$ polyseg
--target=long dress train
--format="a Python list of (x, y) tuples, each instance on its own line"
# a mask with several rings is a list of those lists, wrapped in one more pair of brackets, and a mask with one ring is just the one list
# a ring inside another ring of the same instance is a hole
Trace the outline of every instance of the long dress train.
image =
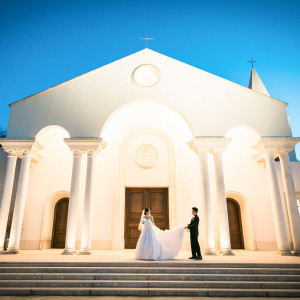
[(142, 220), (143, 228), (137, 243), (135, 255), (135, 259), (146, 260), (169, 260), (174, 258), (180, 252), (182, 244), (184, 233), (184, 229), (185, 225), (182, 225), (170, 230), (161, 230), (153, 224), (150, 218), (145, 218)]

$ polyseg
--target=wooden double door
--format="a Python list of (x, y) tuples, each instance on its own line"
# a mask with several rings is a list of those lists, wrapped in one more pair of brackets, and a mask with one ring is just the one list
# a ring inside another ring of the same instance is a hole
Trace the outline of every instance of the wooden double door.
[(151, 213), (154, 218), (155, 225), (161, 229), (169, 229), (169, 216), (168, 193), (168, 188), (126, 188), (125, 195), (125, 249), (134, 249), (140, 234), (138, 227), (143, 209), (148, 208), (151, 210)]
[(227, 198), (227, 203), (228, 217), (230, 234), (231, 246), (232, 249), (244, 249), (244, 244), (242, 226), (241, 218), (240, 207), (236, 200), (235, 200), (231, 198)]
[(69, 202), (69, 198), (62, 198), (56, 203), (54, 213), (53, 231), (52, 238), (52, 248), (64, 248), (65, 246), (66, 231), (67, 223), (68, 208)]

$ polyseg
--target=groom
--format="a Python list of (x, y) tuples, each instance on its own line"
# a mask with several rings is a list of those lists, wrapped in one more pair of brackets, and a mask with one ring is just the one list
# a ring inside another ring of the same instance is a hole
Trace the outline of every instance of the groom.
[(191, 245), (192, 255), (193, 256), (188, 259), (202, 260), (202, 257), (198, 240), (198, 236), (199, 234), (198, 232), (199, 218), (197, 214), (199, 208), (193, 207), (192, 210), (193, 217), (190, 223), (186, 226), (184, 227), (190, 229), (190, 239)]

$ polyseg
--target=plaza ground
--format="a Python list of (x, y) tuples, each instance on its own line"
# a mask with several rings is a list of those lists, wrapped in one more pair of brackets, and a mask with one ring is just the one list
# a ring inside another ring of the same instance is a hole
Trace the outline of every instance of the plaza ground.
[[(21, 250), (19, 254), (8, 254), (0, 255), (0, 262), (132, 262), (137, 262), (134, 258), (135, 250), (130, 249), (122, 250), (93, 250), (91, 255), (61, 255), (62, 249), (50, 249), (46, 250)], [(191, 251), (181, 251), (176, 259), (168, 261), (169, 263), (186, 261), (203, 264), (208, 263), (271, 263), (294, 264), (300, 264), (300, 257), (296, 256), (281, 256), (276, 253), (276, 251), (258, 251), (234, 250), (234, 256), (215, 256), (203, 255), (203, 260), (195, 262), (187, 259), (191, 256)]]

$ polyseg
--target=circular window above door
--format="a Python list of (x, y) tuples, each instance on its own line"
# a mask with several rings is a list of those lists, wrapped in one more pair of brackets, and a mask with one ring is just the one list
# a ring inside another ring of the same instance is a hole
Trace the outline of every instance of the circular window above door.
[(147, 64), (146, 64), (138, 66), (133, 72), (132, 75), (133, 82), (134, 82), (139, 85), (145, 87), (151, 87), (155, 85), (159, 80), (160, 76), (160, 72), (158, 68), (153, 65)]

